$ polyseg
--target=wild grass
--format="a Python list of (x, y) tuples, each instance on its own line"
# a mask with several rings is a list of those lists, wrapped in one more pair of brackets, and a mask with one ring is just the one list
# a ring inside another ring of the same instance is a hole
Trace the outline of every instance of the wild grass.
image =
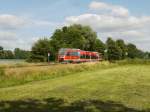
[(124, 60), (118, 61), (116, 62), (120, 65), (126, 65), (127, 63), (127, 65), (131, 64), (136, 65), (136, 64), (145, 65), (150, 65), (150, 59), (126, 59)]
[(65, 112), (149, 112), (150, 110), (150, 65), (146, 64), (128, 64), (122, 65), (115, 63), (116, 64), (111, 64), (107, 62), (101, 63), (95, 63), (73, 64), (61, 64), (57, 65), (25, 67), (17, 68), (13, 68), (5, 69), (5, 75), (9, 78), (14, 80), (12, 82), (23, 80), (29, 81), (29, 83), (25, 82), (26, 83), (14, 84), (14, 86), (9, 82), (10, 87), (3, 86), (3, 88), (0, 88), (0, 111), (3, 112)]
[(5, 70), (2, 68), (0, 68), (0, 77), (6, 76), (5, 75)]
[(99, 63), (93, 63), (75, 64), (51, 64), (53, 65), (47, 64), (27, 64), (12, 65), (6, 66), (8, 65), (1, 66), (0, 73), (0, 88), (5, 87), (11, 86), (18, 85), (34, 81), (43, 80), (50, 79), (48, 78), (53, 78), (66, 75), (72, 74), (84, 71), (91, 71), (96, 69), (100, 69), (109, 68), (114, 66), (114, 64), (108, 64), (108, 62), (103, 62)]

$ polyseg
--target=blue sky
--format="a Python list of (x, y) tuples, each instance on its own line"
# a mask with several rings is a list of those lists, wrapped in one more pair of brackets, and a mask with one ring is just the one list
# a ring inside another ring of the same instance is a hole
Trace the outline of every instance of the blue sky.
[[(150, 51), (150, 46), (149, 44), (150, 40), (148, 28), (150, 28), (150, 9), (149, 4), (150, 6), (150, 0), (56, 0), (15, 0), (0, 0), (0, 45), (4, 46), (4, 48), (8, 49), (12, 49), (15, 47), (19, 47), (23, 49), (30, 49), (33, 43), (38, 39), (45, 36), (50, 37), (55, 29), (60, 27), (64, 25), (68, 25), (72, 24), (77, 23), (85, 25), (89, 25), (97, 32), (98, 36), (101, 40), (105, 41), (108, 36), (112, 36), (114, 39), (121, 38), (129, 42), (135, 43), (141, 49)], [(130, 26), (135, 26), (131, 29)]]

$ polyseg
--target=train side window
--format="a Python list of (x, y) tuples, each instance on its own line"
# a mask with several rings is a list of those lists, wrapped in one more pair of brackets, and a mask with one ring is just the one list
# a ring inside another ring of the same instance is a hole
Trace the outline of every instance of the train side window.
[(78, 52), (71, 52), (70, 55), (73, 56), (78, 56), (79, 55)]
[(84, 54), (81, 54), (80, 57), (82, 59), (84, 59)]
[(86, 54), (83, 54), (83, 55), (86, 60)]
[(90, 56), (86, 54), (86, 59), (90, 59)]
[(70, 52), (68, 52), (67, 51), (66, 56), (70, 56)]
[(74, 52), (75, 57), (76, 56), (79, 56), (79, 53), (78, 52)]
[(95, 56), (93, 55), (90, 57), (93, 59), (95, 59)]

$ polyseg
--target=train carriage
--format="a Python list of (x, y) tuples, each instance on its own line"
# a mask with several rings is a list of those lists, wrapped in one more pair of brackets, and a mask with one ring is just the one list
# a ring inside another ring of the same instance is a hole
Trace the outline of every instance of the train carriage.
[(58, 53), (58, 60), (59, 62), (68, 63), (76, 63), (85, 62), (98, 61), (102, 60), (101, 54), (97, 52), (86, 51), (78, 49), (66, 48), (61, 48)]

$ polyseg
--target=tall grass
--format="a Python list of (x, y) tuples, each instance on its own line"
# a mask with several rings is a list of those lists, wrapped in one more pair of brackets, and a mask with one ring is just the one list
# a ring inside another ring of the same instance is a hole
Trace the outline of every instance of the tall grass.
[(47, 79), (60, 77), (66, 75), (71, 75), (75, 74), (79, 72), (96, 70), (97, 69), (104, 69), (113, 67), (118, 66), (126, 65), (131, 64), (135, 65), (138, 64), (149, 64), (150, 66), (150, 60), (145, 60), (135, 59), (133, 60), (129, 59), (127, 60), (119, 61), (115, 63), (102, 62), (92, 63), (73, 64), (54, 64), (50, 65), (46, 63), (40, 63), (36, 64), (32, 63), (33, 64), (26, 63), (22, 63), (11, 65), (1, 65), (0, 68), (0, 88), (5, 87), (11, 86), (18, 85), (30, 82), (42, 80), (46, 80)]
[[(7, 67), (3, 68), (3, 71), (1, 68), (0, 77), (0, 88), (5, 87), (17, 85), (23, 84), (29, 82), (37, 81), (40, 80), (44, 80), (52, 78), (60, 77), (66, 75), (72, 75), (79, 72), (87, 71), (91, 71), (97, 69), (102, 69), (109, 68), (115, 66), (115, 64), (110, 64), (107, 62), (103, 62), (99, 63), (92, 63), (74, 64), (66, 64), (48, 65), (38, 65), (38, 66), (34, 64), (35, 65), (30, 65), (24, 66), (24, 65), (17, 67)], [(3, 74), (3, 79), (2, 77)]]
[(132, 65), (141, 64), (139, 65), (143, 64), (146, 65), (150, 65), (150, 59), (127, 59), (125, 60), (117, 61), (118, 64), (121, 65), (134, 64)]
[(2, 68), (0, 68), (0, 77), (6, 76), (5, 75), (5, 70)]

